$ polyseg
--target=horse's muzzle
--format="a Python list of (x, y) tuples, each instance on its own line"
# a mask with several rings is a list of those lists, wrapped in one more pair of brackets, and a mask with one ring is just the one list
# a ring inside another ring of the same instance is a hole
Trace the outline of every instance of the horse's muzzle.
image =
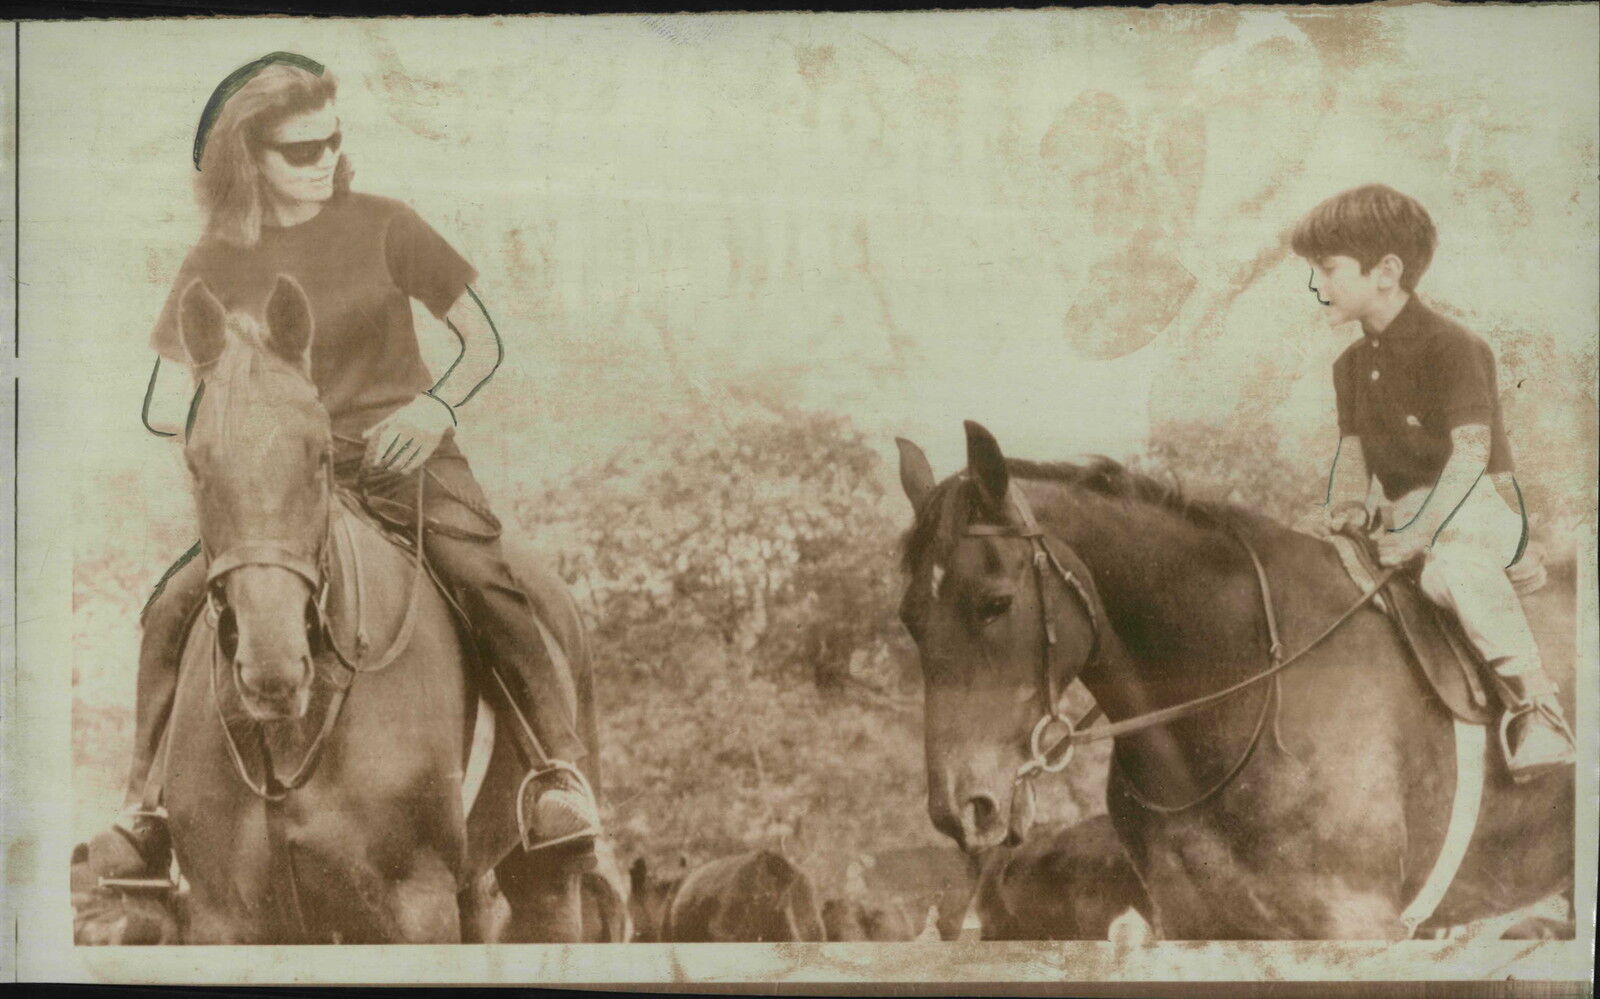
[(1034, 810), (1031, 787), (1025, 785), (982, 789), (972, 786), (951, 788), (948, 797), (930, 796), (929, 816), (938, 830), (956, 841), (965, 853), (974, 854), (1003, 845), (1015, 845), (1021, 842), (1032, 823)]
[(965, 852), (972, 853), (1003, 845), (1009, 836), (1010, 828), (1007, 813), (1002, 811), (992, 796), (985, 794), (970, 796), (964, 803), (960, 815), (960, 842)]
[(294, 663), (280, 663), (265, 667), (235, 658), (235, 673), (241, 701), (250, 717), (257, 721), (288, 721), (303, 718), (309, 709), (313, 666), (309, 655), (303, 655)]

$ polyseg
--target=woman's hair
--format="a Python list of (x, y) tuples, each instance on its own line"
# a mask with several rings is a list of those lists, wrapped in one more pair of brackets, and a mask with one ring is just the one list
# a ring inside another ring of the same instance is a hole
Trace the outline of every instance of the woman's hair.
[[(277, 63), (266, 65), (226, 100), (208, 134), (195, 183), (197, 196), (205, 218), (205, 235), (248, 248), (259, 241), (263, 211), (263, 180), (256, 160), (259, 141), (287, 118), (318, 110), (336, 98), (337, 82), (332, 73), (315, 74), (295, 65)], [(348, 157), (340, 153), (332, 183), (336, 196), (348, 191), (353, 173)]]

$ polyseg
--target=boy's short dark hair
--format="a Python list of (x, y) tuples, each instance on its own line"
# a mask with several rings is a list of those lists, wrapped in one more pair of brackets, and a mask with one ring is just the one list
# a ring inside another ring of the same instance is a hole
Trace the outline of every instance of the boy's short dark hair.
[(1404, 264), (1400, 285), (1407, 291), (1413, 291), (1430, 264), (1437, 244), (1437, 232), (1429, 215), (1419, 202), (1385, 185), (1371, 184), (1344, 191), (1318, 204), (1296, 226), (1289, 237), (1294, 253), (1311, 261), (1335, 255), (1349, 256), (1358, 261), (1365, 274), (1385, 256), (1394, 253)]

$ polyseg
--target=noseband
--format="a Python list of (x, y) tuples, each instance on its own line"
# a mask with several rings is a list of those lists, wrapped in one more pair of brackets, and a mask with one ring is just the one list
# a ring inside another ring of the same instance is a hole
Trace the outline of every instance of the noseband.
[[(1020, 538), (1029, 541), (1032, 549), (1031, 563), (1038, 595), (1040, 619), (1040, 654), (1038, 668), (1038, 688), (1044, 702), (1044, 712), (1032, 728), (1029, 740), (1029, 757), (1018, 770), (1017, 779), (1022, 781), (1043, 773), (1059, 773), (1071, 762), (1076, 746), (1074, 739), (1078, 725), (1092, 722), (1098, 713), (1098, 707), (1075, 724), (1061, 709), (1058, 678), (1054, 668), (1055, 650), (1058, 638), (1047, 578), (1047, 570), (1052, 571), (1076, 597), (1088, 619), (1091, 631), (1090, 645), (1074, 676), (1095, 660), (1100, 647), (1101, 623), (1086, 585), (1058, 559), (1049, 546), (1049, 540), (1039, 526), (1023, 491), (1012, 484), (1007, 488), (1007, 498), (1016, 512), (1016, 522), (1002, 525), (968, 524), (963, 534), (968, 537)], [(1053, 725), (1065, 728), (1065, 733), (1057, 743), (1047, 749), (1045, 739)], [(1064, 746), (1059, 756), (1053, 754)]]

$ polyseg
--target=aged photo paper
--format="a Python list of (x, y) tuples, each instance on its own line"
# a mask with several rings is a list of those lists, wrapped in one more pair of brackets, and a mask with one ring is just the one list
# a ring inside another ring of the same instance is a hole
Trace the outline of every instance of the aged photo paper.
[(834, 985), (1442, 980), (1590, 982), (1597, 836), (1596, 369), (1600, 322), (1600, 10), (1591, 5), (1404, 5), (403, 19), (199, 19), (8, 24), (0, 41), (6, 422), (11, 434), (3, 651), (4, 970), (19, 980), (147, 983)]

